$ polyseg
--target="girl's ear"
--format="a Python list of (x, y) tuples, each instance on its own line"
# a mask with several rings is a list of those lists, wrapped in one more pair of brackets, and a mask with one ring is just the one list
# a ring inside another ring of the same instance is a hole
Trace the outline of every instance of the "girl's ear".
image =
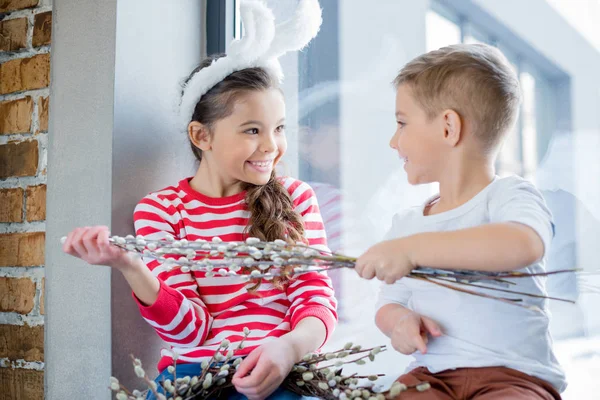
[(463, 127), (461, 118), (459, 114), (455, 111), (451, 109), (443, 111), (444, 135), (444, 139), (451, 147), (455, 147), (460, 141), (462, 137), (463, 131), (462, 132)]
[(204, 125), (196, 121), (191, 121), (188, 126), (188, 134), (191, 141), (196, 147), (203, 151), (211, 150), (211, 136), (208, 128)]

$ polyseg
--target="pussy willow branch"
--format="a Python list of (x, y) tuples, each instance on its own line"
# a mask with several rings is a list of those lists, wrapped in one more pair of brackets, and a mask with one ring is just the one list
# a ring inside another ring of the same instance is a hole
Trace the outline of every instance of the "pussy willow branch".
[[(217, 276), (236, 277), (246, 282), (252, 281), (257, 284), (262, 279), (271, 280), (277, 277), (293, 278), (309, 273), (322, 272), (345, 268), (350, 269), (354, 268), (357, 259), (330, 252), (323, 252), (300, 242), (293, 244), (280, 240), (265, 242), (255, 238), (249, 238), (244, 242), (222, 242), (219, 238), (215, 238), (210, 242), (205, 240), (189, 241), (168, 237), (162, 240), (148, 240), (141, 236), (135, 237), (129, 235), (124, 238), (116, 236), (110, 237), (110, 242), (121, 248), (147, 258), (158, 260), (169, 270), (179, 268), (185, 272), (194, 271), (205, 273), (207, 277)], [(507, 286), (515, 285), (514, 279), (579, 272), (579, 269), (565, 269), (557, 271), (529, 273), (521, 271), (492, 272), (465, 270), (452, 270), (418, 267), (405, 277), (423, 280), (453, 290), (523, 306), (520, 298), (510, 299), (466, 289), (465, 286), (523, 296), (571, 302), (570, 300), (495, 287), (499, 284)]]

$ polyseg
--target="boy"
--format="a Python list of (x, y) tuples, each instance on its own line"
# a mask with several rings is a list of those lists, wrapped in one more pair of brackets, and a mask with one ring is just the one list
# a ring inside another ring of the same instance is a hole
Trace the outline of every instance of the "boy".
[[(449, 46), (420, 56), (406, 65), (395, 79), (397, 129), (389, 144), (403, 160), (410, 184), (439, 182), (440, 192), (420, 207), (407, 210), (395, 216), (387, 240), (372, 247), (358, 259), (356, 270), (365, 279), (377, 278), (386, 282), (382, 289), (376, 320), (378, 328), (390, 338), (395, 350), (416, 357), (407, 374), (398, 379), (406, 385), (428, 380), (432, 389), (421, 393), (411, 391), (400, 394), (402, 399), (559, 399), (566, 385), (564, 374), (552, 351), (546, 299), (523, 296), (523, 303), (538, 311), (448, 289), (428, 282), (402, 277), (418, 266), (438, 268), (495, 271), (525, 270), (529, 272), (543, 272), (543, 260), (553, 235), (552, 217), (541, 195), (532, 184), (516, 176), (501, 178), (495, 176), (494, 162), (503, 138), (515, 122), (520, 102), (519, 82), (504, 56), (494, 47), (476, 44)], [(543, 277), (517, 278), (511, 290), (545, 295)]]

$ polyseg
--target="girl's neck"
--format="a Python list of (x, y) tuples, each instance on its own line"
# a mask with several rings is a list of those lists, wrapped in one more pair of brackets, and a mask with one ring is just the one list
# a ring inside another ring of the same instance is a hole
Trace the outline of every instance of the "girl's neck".
[(436, 214), (454, 209), (466, 203), (474, 197), (492, 182), (495, 175), (495, 171), (492, 162), (485, 160), (463, 160), (447, 170), (439, 181), (440, 187), (439, 199), (433, 204), (426, 208), (427, 215)]
[(200, 163), (199, 167), (196, 173), (189, 183), (192, 189), (206, 196), (214, 198), (227, 197), (238, 194), (244, 191), (244, 183), (235, 179), (222, 177), (217, 170), (208, 165), (205, 161)]

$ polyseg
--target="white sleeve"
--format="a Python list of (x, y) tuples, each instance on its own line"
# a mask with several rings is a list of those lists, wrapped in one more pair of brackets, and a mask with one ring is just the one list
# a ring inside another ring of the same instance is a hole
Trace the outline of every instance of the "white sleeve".
[(518, 177), (503, 178), (498, 188), (493, 194), (489, 202), (489, 214), (491, 223), (508, 222), (516, 222), (528, 226), (538, 233), (543, 242), (546, 256), (551, 242), (554, 235), (554, 227), (552, 215), (545, 202), (541, 194), (532, 183)]
[[(399, 304), (408, 307), (408, 303), (411, 293), (410, 289), (404, 284), (404, 280), (409, 278), (403, 278), (391, 284), (382, 283), (376, 306), (376, 311), (388, 304)], [(392, 220), (392, 226), (384, 238), (384, 240), (390, 240), (401, 237), (403, 236), (401, 232), (403, 222), (402, 219), (403, 213), (395, 215)]]
[(378, 301), (376, 305), (376, 312), (384, 306), (390, 304), (398, 304), (408, 308), (408, 304), (412, 293), (410, 289), (404, 283), (405, 279), (411, 279), (409, 278), (403, 278), (391, 284), (382, 283), (381, 288), (379, 294)]

